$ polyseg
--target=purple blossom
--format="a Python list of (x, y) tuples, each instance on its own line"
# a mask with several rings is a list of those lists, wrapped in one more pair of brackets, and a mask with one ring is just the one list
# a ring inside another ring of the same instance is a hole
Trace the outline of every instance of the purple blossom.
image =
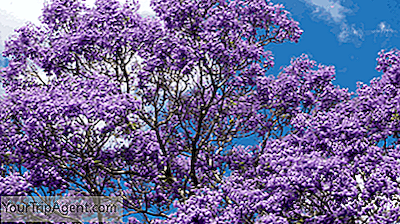
[[(122, 196), (129, 223), (379, 223), (394, 223), (400, 218), (398, 205), (400, 164), (399, 137), (400, 117), (399, 76), (400, 54), (397, 49), (379, 53), (377, 70), (383, 72), (382, 77), (373, 79), (369, 84), (358, 83), (356, 94), (334, 85), (335, 71), (333, 66), (319, 65), (305, 55), (295, 58), (276, 76), (265, 76), (268, 69), (274, 65), (272, 53), (266, 49), (269, 43), (298, 42), (303, 32), (282, 5), (266, 1), (153, 0), (151, 4), (158, 17), (143, 18), (136, 13), (140, 5), (135, 1), (125, 2), (99, 0), (90, 9), (80, 0), (54, 0), (45, 5), (41, 19), (43, 26), (25, 25), (6, 43), (5, 55), (10, 58), (10, 65), (1, 73), (6, 93), (0, 101), (0, 195), (34, 195), (37, 190), (48, 196), (58, 191), (95, 196)], [(239, 142), (248, 136), (256, 140), (255, 145), (244, 147)]]

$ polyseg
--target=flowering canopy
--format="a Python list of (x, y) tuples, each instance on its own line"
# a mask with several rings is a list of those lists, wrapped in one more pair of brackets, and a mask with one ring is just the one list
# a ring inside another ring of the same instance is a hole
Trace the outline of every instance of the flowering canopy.
[[(43, 8), (42, 26), (25, 25), (6, 43), (5, 55), (11, 59), (8, 67), (1, 73), (6, 92), (0, 103), (0, 152), (1, 158), (0, 195), (52, 195), (60, 193), (95, 196), (123, 196), (126, 216), (131, 223), (392, 223), (400, 220), (399, 201), (400, 152), (398, 148), (400, 112), (400, 52), (396, 50), (379, 53), (377, 70), (384, 72), (382, 77), (372, 80), (370, 85), (360, 84), (355, 94), (332, 84), (335, 74), (334, 67), (318, 65), (305, 55), (296, 58), (277, 76), (266, 76), (266, 72), (273, 64), (273, 55), (265, 48), (271, 43), (298, 42), (303, 31), (283, 7), (264, 0), (153, 0), (151, 4), (158, 17), (142, 17), (137, 14), (139, 3), (128, 1), (122, 5), (116, 0), (98, 0), (91, 9), (79, 0), (52, 0)], [(240, 139), (251, 136), (257, 139), (257, 144), (246, 147), (239, 145)]]

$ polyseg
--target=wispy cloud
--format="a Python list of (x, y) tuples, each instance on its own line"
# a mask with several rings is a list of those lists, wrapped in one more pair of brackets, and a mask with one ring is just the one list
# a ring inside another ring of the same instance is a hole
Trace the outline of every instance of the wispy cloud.
[(353, 43), (356, 47), (360, 47), (365, 39), (365, 36), (374, 35), (375, 42), (378, 37), (386, 37), (386, 40), (381, 44), (384, 45), (390, 41), (390, 37), (398, 37), (398, 31), (391, 28), (390, 24), (385, 21), (379, 23), (374, 30), (364, 30), (364, 24), (359, 24), (349, 23), (346, 19), (346, 15), (353, 12), (352, 11), (341, 4), (346, 0), (301, 0), (313, 9), (313, 13), (317, 18), (325, 21), (336, 29), (333, 29), (338, 41), (341, 43)]
[(337, 37), (340, 42), (345, 43), (351, 43), (355, 44), (356, 47), (360, 47), (362, 43), (364, 40), (364, 34), (365, 36), (364, 29), (363, 24), (362, 24), (359, 26), (355, 25), (357, 24), (352, 24), (350, 25), (345, 22), (344, 21), (341, 25), (341, 31)]
[(356, 47), (360, 47), (364, 39), (365, 34), (363, 24), (359, 25), (353, 24), (349, 24), (346, 19), (346, 14), (352, 13), (352, 10), (345, 7), (341, 4), (342, 0), (302, 0), (314, 9), (313, 14), (329, 23), (331, 25), (338, 28), (341, 31), (335, 33), (339, 42), (342, 43), (353, 43)]
[(376, 34), (380, 34), (381, 36), (390, 37), (394, 34), (398, 32), (397, 30), (393, 30), (387, 22), (383, 21), (378, 24), (376, 29), (371, 31), (371, 33)]
[[(384, 37), (386, 39), (382, 42), (381, 43), (381, 47), (383, 47), (388, 43), (389, 43), (391, 38), (394, 37), (398, 37), (398, 31), (391, 28), (390, 24), (385, 21), (383, 21), (378, 24), (377, 23), (376, 29), (372, 30), (367, 30), (365, 31), (366, 35), (374, 35), (374, 41), (377, 42), (377, 38), (380, 37), (380, 38)], [(380, 41), (382, 40), (381, 38)]]
[(310, 7), (314, 8), (314, 12), (313, 13), (327, 21), (332, 21), (336, 23), (339, 23), (345, 20), (345, 14), (351, 11), (340, 4), (340, 1), (324, 0), (301, 0), (307, 3)]

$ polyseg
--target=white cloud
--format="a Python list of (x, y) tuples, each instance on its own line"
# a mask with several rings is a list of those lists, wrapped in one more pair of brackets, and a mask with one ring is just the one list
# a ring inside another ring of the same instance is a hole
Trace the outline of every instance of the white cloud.
[[(18, 19), (26, 21), (30, 21), (36, 24), (40, 24), (38, 18), (41, 14), (41, 11), (43, 7), (44, 2), (50, 0), (2, 0), (0, 6), (0, 10), (6, 11), (8, 14), (12, 15)], [(146, 14), (154, 15), (153, 11), (150, 7), (150, 0), (139, 0), (140, 7), (139, 14)], [(90, 5), (94, 5), (95, 0), (86, 0), (86, 4)], [(123, 4), (126, 0), (118, 0)]]
[[(39, 25), (40, 23), (38, 18), (41, 14), (44, 2), (50, 0), (1, 0), (0, 9), (0, 52), (4, 51), (4, 41), (12, 34), (14, 30), (20, 27), (24, 24), (29, 21), (35, 24)], [(156, 15), (150, 6), (150, 0), (139, 0), (140, 7), (138, 11), (140, 15), (145, 16), (152, 16)], [(86, 0), (86, 4), (90, 5), (94, 5), (95, 0)], [(118, 0), (123, 4), (126, 0)]]
[[(150, 0), (138, 0), (139, 2), (140, 7), (138, 13), (143, 16), (151, 16), (155, 15), (154, 11), (151, 9), (150, 4)], [(95, 0), (86, 0), (86, 4), (89, 5), (93, 6), (95, 2)], [(124, 3), (126, 1), (124, 0), (118, 0), (122, 3)]]
[(349, 12), (351, 11), (340, 4), (340, 1), (322, 0), (302, 0), (304, 1), (310, 6), (314, 8), (314, 13), (328, 21), (333, 20), (333, 22), (338, 23), (342, 22), (345, 18), (345, 13)]
[(337, 37), (340, 42), (345, 43), (354, 43), (356, 46), (357, 47), (361, 46), (362, 41), (364, 41), (364, 29), (362, 23), (358, 28), (355, 24), (349, 25), (347, 23), (343, 22), (341, 25), (341, 31)]
[(380, 34), (384, 36), (389, 37), (393, 34), (399, 32), (396, 30), (394, 30), (390, 28), (390, 24), (384, 21), (382, 21), (377, 25), (377, 29), (371, 31), (371, 33), (378, 34)]
[(28, 21), (30, 21), (37, 24), (39, 23), (38, 17), (39, 17), (41, 13), (41, 9), (43, 8), (43, 0), (2, 0), (0, 6), (0, 10), (2, 10), (1, 14), (3, 14), (5, 10), (6, 14), (7, 14), (12, 16), (19, 20)]
[(368, 35), (374, 35), (374, 41), (377, 42), (377, 40), (382, 41), (382, 39), (377, 39), (379, 36), (380, 38), (384, 37), (386, 39), (382, 42), (381, 43), (381, 47), (385, 47), (386, 44), (389, 43), (391, 38), (394, 37), (398, 37), (397, 33), (399, 32), (397, 30), (393, 30), (390, 26), (386, 21), (383, 21), (378, 24), (377, 25), (376, 29), (372, 30), (367, 30), (366, 33)]
[(154, 16), (155, 14), (155, 13), (150, 6), (150, 0), (139, 0), (140, 7), (139, 12), (140, 15), (145, 16)]
[(345, 7), (341, 4), (342, 0), (302, 0), (314, 9), (314, 13), (320, 18), (326, 21), (331, 25), (339, 28), (340, 32), (335, 32), (337, 38), (340, 43), (353, 43), (356, 47), (360, 47), (364, 39), (365, 34), (364, 29), (362, 24), (358, 26), (355, 24), (349, 24), (346, 19), (346, 14), (353, 11)]
[(14, 29), (18, 28), (23, 25), (26, 21), (18, 18), (14, 15), (4, 10), (0, 9), (0, 51), (1, 53), (4, 49), (4, 42), (7, 38), (9, 36), (13, 33)]

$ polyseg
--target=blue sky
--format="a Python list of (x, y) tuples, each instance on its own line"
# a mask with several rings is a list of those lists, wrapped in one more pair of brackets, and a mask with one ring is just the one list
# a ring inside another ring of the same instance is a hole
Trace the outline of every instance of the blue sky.
[[(306, 53), (319, 63), (336, 66), (336, 79), (335, 83), (350, 90), (355, 92), (357, 80), (368, 84), (372, 78), (381, 75), (375, 70), (377, 54), (381, 49), (389, 50), (400, 45), (400, 16), (396, 16), (400, 11), (400, 0), (280, 0), (272, 2), (283, 4), (295, 20), (299, 21), (304, 33), (298, 44), (289, 43), (281, 45), (271, 45), (267, 47), (275, 54), (276, 67), (268, 72), (277, 76), (280, 67), (289, 63), (291, 58)], [(3, 41), (11, 34), (13, 29), (20, 27), (25, 21), (31, 21), (38, 24), (37, 18), (40, 14), (43, 0), (2, 0), (0, 7), (0, 51), (3, 50)], [(149, 0), (139, 0), (142, 6), (141, 13), (151, 15), (152, 11), (149, 7)], [(95, 0), (87, 0), (88, 4), (92, 4)]]
[(381, 49), (389, 50), (400, 47), (400, 15), (400, 0), (343, 0), (339, 1), (325, 0), (280, 0), (295, 20), (299, 21), (304, 33), (298, 44), (287, 44), (271, 46), (269, 48), (275, 54), (276, 66), (271, 72), (271, 74), (277, 74), (280, 66), (288, 64), (291, 57), (300, 55), (306, 53), (319, 63), (330, 65), (334, 65), (336, 69), (336, 79), (335, 83), (352, 91), (356, 91), (356, 82), (361, 81), (368, 84), (372, 78), (382, 75), (375, 70), (378, 53)]
[[(334, 65), (336, 69), (336, 79), (335, 83), (352, 91), (356, 91), (356, 81), (367, 83), (373, 78), (382, 75), (375, 70), (377, 54), (382, 49), (389, 50), (393, 48), (400, 48), (400, 0), (274, 0), (273, 3), (280, 3), (284, 5), (294, 19), (300, 22), (300, 27), (305, 31), (298, 44), (290, 43), (275, 45), (270, 45), (266, 48), (272, 51), (275, 57), (275, 67), (267, 73), (277, 75), (280, 67), (289, 64), (291, 58), (299, 56), (303, 53), (308, 54), (313, 60), (326, 65)], [(13, 31), (28, 21), (38, 24), (37, 17), (40, 16), (43, 0), (1, 0), (0, 7), (0, 52), (4, 46), (3, 42)], [(144, 7), (140, 12), (145, 15), (152, 15), (148, 0), (139, 0)], [(255, 144), (251, 138), (240, 143), (247, 145)], [(90, 3), (95, 0), (86, 0)]]

